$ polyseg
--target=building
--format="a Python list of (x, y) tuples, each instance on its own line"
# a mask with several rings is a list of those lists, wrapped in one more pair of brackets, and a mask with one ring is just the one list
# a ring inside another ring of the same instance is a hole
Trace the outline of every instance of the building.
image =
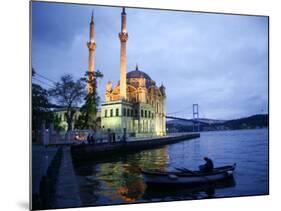
[[(126, 13), (124, 7), (121, 14), (121, 31), (119, 34), (120, 43), (121, 47), (120, 52), (120, 80), (115, 87), (113, 85), (111, 81), (107, 82), (105, 94), (105, 101), (101, 106), (101, 111), (97, 114), (100, 127), (106, 130), (109, 129), (116, 132), (122, 132), (125, 127), (127, 132), (132, 136), (142, 137), (149, 136), (161, 136), (166, 135), (166, 114), (165, 107), (166, 95), (165, 88), (162, 84), (159, 88), (155, 81), (147, 74), (139, 69), (137, 64), (135, 69), (127, 73), (126, 56), (126, 46), (128, 39), (128, 33), (126, 27)], [(92, 13), (90, 24), (89, 42), (88, 40), (87, 45), (89, 51), (88, 64), (88, 81), (92, 81), (94, 78), (94, 58), (96, 46), (94, 38), (94, 18)], [(56, 117), (60, 120), (59, 126), (65, 130), (67, 130), (67, 125), (65, 115), (66, 109), (58, 109), (54, 112)], [(76, 108), (76, 112), (73, 121), (73, 129), (80, 115), (79, 108)], [(88, 93), (92, 93), (94, 88), (91, 83), (87, 83), (87, 89)]]
[[(101, 106), (101, 127), (105, 129), (110, 129), (117, 132), (121, 132), (125, 127), (128, 134), (132, 136), (150, 136), (159, 135), (161, 136), (166, 135), (165, 102), (166, 98), (165, 87), (162, 85), (158, 88), (155, 81), (151, 79), (149, 75), (139, 69), (137, 64), (135, 70), (131, 71), (127, 73), (126, 56), (126, 46), (128, 39), (128, 33), (126, 27), (126, 13), (124, 7), (121, 14), (121, 32), (119, 33), (120, 45), (120, 80), (115, 88), (110, 80), (106, 85), (105, 102)], [(94, 64), (90, 60), (88, 64)], [(95, 30), (92, 27), (91, 30)], [(93, 37), (93, 33), (91, 33)]]
[[(67, 109), (65, 108), (58, 108), (53, 111), (55, 119), (57, 122), (56, 124), (59, 124), (56, 126), (60, 128), (60, 130), (67, 131), (68, 127), (67, 121), (66, 119), (66, 115)], [(79, 107), (75, 107), (74, 109), (75, 111), (75, 115), (74, 113), (72, 124), (72, 128), (75, 129), (75, 124), (77, 121), (80, 115)]]
[[(58, 108), (60, 109), (56, 109), (53, 111), (55, 119), (57, 126), (58, 127), (63, 131), (67, 131), (68, 127), (67, 121), (66, 119), (66, 115), (67, 109), (65, 108)], [(72, 126), (72, 128), (75, 130), (80, 128), (77, 128), (77, 125), (79, 117), (81, 114), (80, 109), (79, 107), (75, 107), (75, 113), (73, 117)], [(101, 124), (100, 111), (98, 111), (97, 114), (97, 119), (96, 121), (97, 127), (101, 127), (100, 122)]]
[(158, 88), (153, 80), (145, 73), (139, 70), (137, 65), (136, 69), (126, 74), (126, 99), (122, 98), (121, 93), (120, 83), (115, 87), (113, 89), (112, 83), (108, 81), (106, 88), (106, 102), (101, 105), (101, 123), (102, 127), (120, 131), (122, 128), (126, 128), (128, 132), (133, 136), (143, 136), (166, 135), (165, 101), (166, 97), (165, 91), (165, 87), (162, 85)]

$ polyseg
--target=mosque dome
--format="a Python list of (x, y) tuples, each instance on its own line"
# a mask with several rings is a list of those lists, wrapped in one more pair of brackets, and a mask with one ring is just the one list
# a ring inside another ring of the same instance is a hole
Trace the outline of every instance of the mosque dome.
[(138, 69), (138, 65), (136, 65), (136, 69), (127, 73), (127, 78), (145, 78), (147, 80), (152, 80), (149, 75), (148, 75), (144, 72), (143, 72)]

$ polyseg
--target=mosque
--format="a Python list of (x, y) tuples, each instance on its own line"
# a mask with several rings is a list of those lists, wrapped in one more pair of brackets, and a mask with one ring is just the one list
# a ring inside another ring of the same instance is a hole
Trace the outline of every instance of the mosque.
[[(110, 129), (116, 132), (121, 132), (125, 127), (128, 134), (138, 137), (153, 136), (162, 136), (166, 135), (166, 114), (165, 107), (166, 95), (165, 88), (162, 84), (159, 88), (155, 81), (147, 74), (139, 69), (137, 64), (134, 71), (127, 72), (126, 57), (126, 47), (129, 36), (126, 27), (126, 14), (124, 7), (121, 14), (121, 32), (119, 33), (120, 45), (120, 79), (115, 87), (111, 81), (106, 82), (105, 101), (101, 106), (101, 127), (105, 129)], [(94, 56), (96, 45), (94, 38), (94, 19), (92, 14), (90, 25), (90, 39), (87, 44), (89, 50), (88, 67), (89, 72), (94, 73)], [(88, 92), (93, 91), (93, 87), (88, 86)], [(93, 74), (89, 74), (89, 78), (93, 76)]]

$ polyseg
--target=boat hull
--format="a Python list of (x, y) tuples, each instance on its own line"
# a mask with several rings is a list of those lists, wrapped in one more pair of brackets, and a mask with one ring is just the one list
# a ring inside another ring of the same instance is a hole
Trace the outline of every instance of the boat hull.
[(186, 184), (154, 184), (154, 183), (147, 185), (145, 192), (143, 196), (144, 199), (159, 198), (182, 198), (186, 198), (191, 197), (191, 198), (196, 200), (197, 196), (202, 196), (201, 192), (202, 193), (206, 193), (207, 197), (215, 197), (215, 191), (221, 189), (233, 187), (235, 187), (236, 183), (235, 182), (234, 177), (230, 177), (230, 178), (215, 182), (206, 184), (207, 183), (199, 184), (194, 184), (190, 185)]
[(192, 175), (191, 173), (171, 172), (161, 172), (147, 171), (143, 170), (142, 173), (144, 180), (147, 184), (161, 185), (165, 184), (170, 185), (188, 185), (202, 183), (212, 183), (223, 180), (233, 177), (234, 169), (235, 169), (235, 165), (231, 166), (218, 168), (220, 169), (213, 172), (207, 173), (201, 173), (197, 171), (195, 171)]

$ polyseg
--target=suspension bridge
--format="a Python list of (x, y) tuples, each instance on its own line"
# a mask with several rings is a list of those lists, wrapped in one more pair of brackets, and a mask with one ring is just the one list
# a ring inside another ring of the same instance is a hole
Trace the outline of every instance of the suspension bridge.
[(199, 118), (199, 104), (193, 104), (192, 107), (192, 116), (190, 116), (190, 107), (182, 109), (182, 110), (170, 113), (169, 112), (166, 116), (166, 119), (179, 120), (189, 122), (193, 124), (193, 131), (200, 131), (200, 125), (202, 126), (206, 125), (210, 125), (210, 122), (206, 121), (206, 119), (204, 119), (205, 116), (203, 112), (201, 107), (200, 108), (202, 114), (203, 113), (203, 118)]

